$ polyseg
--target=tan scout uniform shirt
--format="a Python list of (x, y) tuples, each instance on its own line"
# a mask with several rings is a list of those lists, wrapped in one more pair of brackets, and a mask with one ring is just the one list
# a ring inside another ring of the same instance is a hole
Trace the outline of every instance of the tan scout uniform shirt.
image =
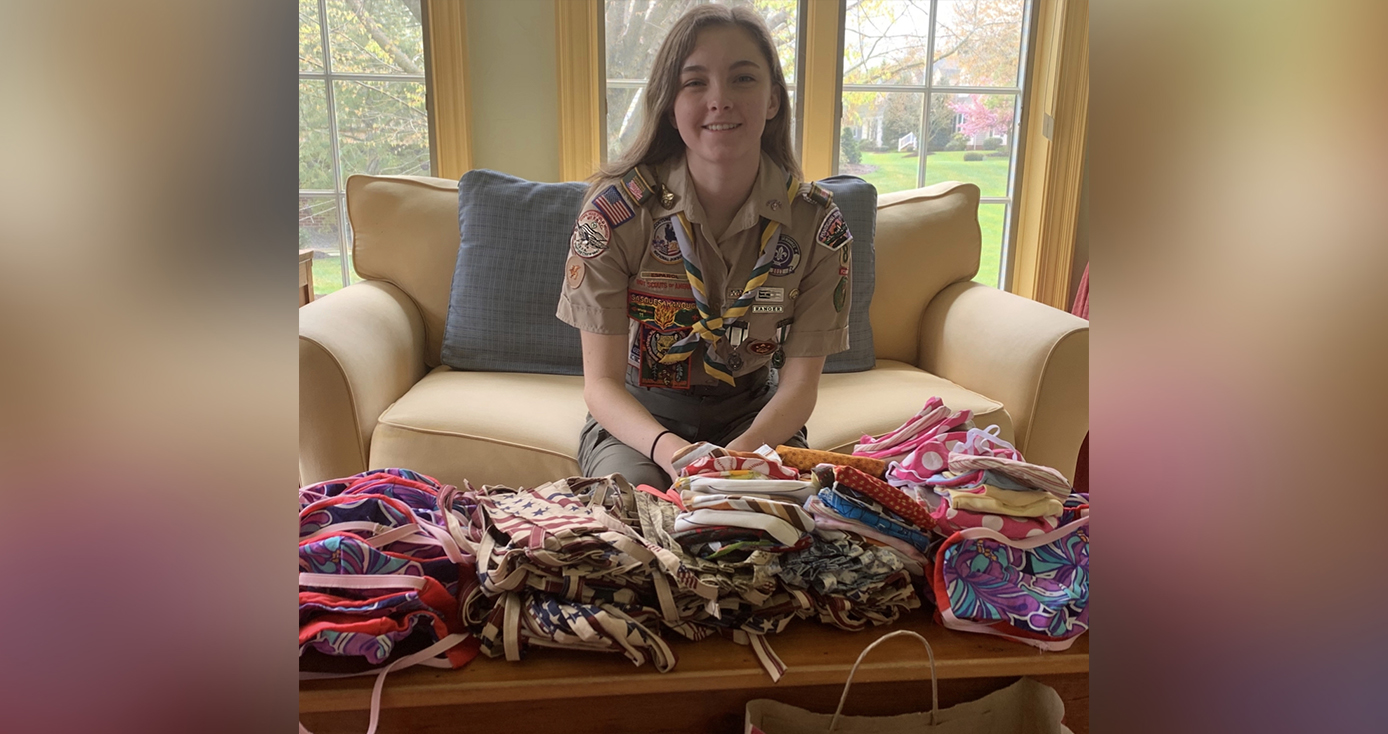
[[(773, 361), (777, 367), (784, 357), (826, 356), (848, 348), (848, 305), (851, 295), (851, 237), (837, 208), (822, 188), (801, 183), (796, 195), (788, 197), (788, 175), (763, 152), (753, 192), (734, 217), (720, 244), (704, 226), (707, 220), (682, 157), (652, 168), (638, 167), (651, 193), (645, 197), (640, 182), (603, 184), (584, 204), (571, 241), (565, 281), (556, 316), (580, 330), (602, 334), (629, 334), (628, 383), (639, 386), (686, 389), (693, 385), (721, 385), (702, 368), (705, 340), (687, 361), (662, 365), (659, 360), (674, 342), (688, 334), (699, 317), (673, 228), (679, 226), (675, 213), (683, 212), (690, 224), (693, 245), (706, 287), (711, 315), (722, 315), (742, 291), (758, 258), (763, 220), (780, 224), (778, 235), (767, 245), (776, 249), (770, 272), (750, 310), (728, 327), (725, 343), (716, 352), (734, 377), (751, 373)], [(675, 196), (668, 207), (661, 202), (661, 185)]]

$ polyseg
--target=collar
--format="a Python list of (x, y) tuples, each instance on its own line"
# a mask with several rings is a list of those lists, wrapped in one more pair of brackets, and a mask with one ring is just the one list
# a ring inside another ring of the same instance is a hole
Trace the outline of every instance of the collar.
[[(763, 151), (760, 158), (759, 170), (749, 197), (734, 217), (734, 227), (739, 229), (756, 225), (756, 218), (765, 218), (785, 226), (791, 223), (791, 198), (787, 174)], [(655, 188), (658, 196), (662, 184), (676, 197), (671, 207), (666, 207), (656, 198), (652, 212), (654, 219), (682, 212), (690, 222), (701, 223), (706, 221), (705, 213), (694, 192), (694, 183), (690, 180), (685, 155), (654, 167)]]

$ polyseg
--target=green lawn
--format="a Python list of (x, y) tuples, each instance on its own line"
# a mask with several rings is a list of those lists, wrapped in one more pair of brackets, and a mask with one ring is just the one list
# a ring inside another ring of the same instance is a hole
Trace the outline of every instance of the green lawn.
[[(313, 280), (315, 299), (341, 289), (342, 287), (340, 256), (327, 254), (320, 251), (315, 253), (313, 264)], [(354, 283), (357, 278), (353, 275)]]
[[(926, 157), (925, 186), (949, 180), (970, 182), (979, 185), (983, 196), (1005, 196), (1009, 163), (1006, 157), (986, 157), (981, 161), (963, 161), (963, 151), (953, 152), (937, 152)], [(841, 166), (843, 173), (859, 176), (875, 185), (880, 194), (916, 188), (919, 158), (894, 152), (864, 152), (861, 166)], [(982, 204), (980, 208), (979, 217), (982, 240), (980, 270), (974, 281), (994, 286), (998, 285), (1005, 204)]]

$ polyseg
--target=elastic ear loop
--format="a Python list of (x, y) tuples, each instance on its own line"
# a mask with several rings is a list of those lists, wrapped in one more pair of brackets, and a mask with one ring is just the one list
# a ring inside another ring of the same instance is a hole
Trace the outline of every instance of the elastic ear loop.
[(904, 635), (916, 638), (925, 646), (930, 664), (931, 676), (932, 707), (930, 715), (929, 725), (934, 726), (936, 721), (938, 709), (938, 687), (933, 650), (927, 640), (918, 633), (908, 630), (899, 630), (885, 635), (870, 644), (862, 651), (850, 672), (837, 708), (830, 723), (828, 730), (831, 734), (835, 730), (845, 703), (854, 676), (863, 659), (874, 647), (891, 638)]

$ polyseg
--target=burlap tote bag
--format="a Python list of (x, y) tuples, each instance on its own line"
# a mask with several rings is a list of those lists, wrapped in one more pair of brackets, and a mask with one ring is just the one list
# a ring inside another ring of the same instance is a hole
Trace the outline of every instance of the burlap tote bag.
[[(1070, 734), (1070, 730), (1061, 723), (1064, 711), (1062, 700), (1052, 688), (1027, 678), (975, 701), (939, 711), (933, 651), (924, 637), (912, 631), (900, 630), (883, 636), (866, 647), (853, 665), (834, 715), (820, 714), (768, 699), (755, 699), (746, 704), (744, 734), (899, 734), (929, 732), (936, 734), (1006, 733), (1011, 734)], [(901, 634), (915, 637), (925, 645), (931, 669), (932, 707), (930, 711), (891, 716), (841, 716), (854, 675), (866, 655), (879, 644)]]

